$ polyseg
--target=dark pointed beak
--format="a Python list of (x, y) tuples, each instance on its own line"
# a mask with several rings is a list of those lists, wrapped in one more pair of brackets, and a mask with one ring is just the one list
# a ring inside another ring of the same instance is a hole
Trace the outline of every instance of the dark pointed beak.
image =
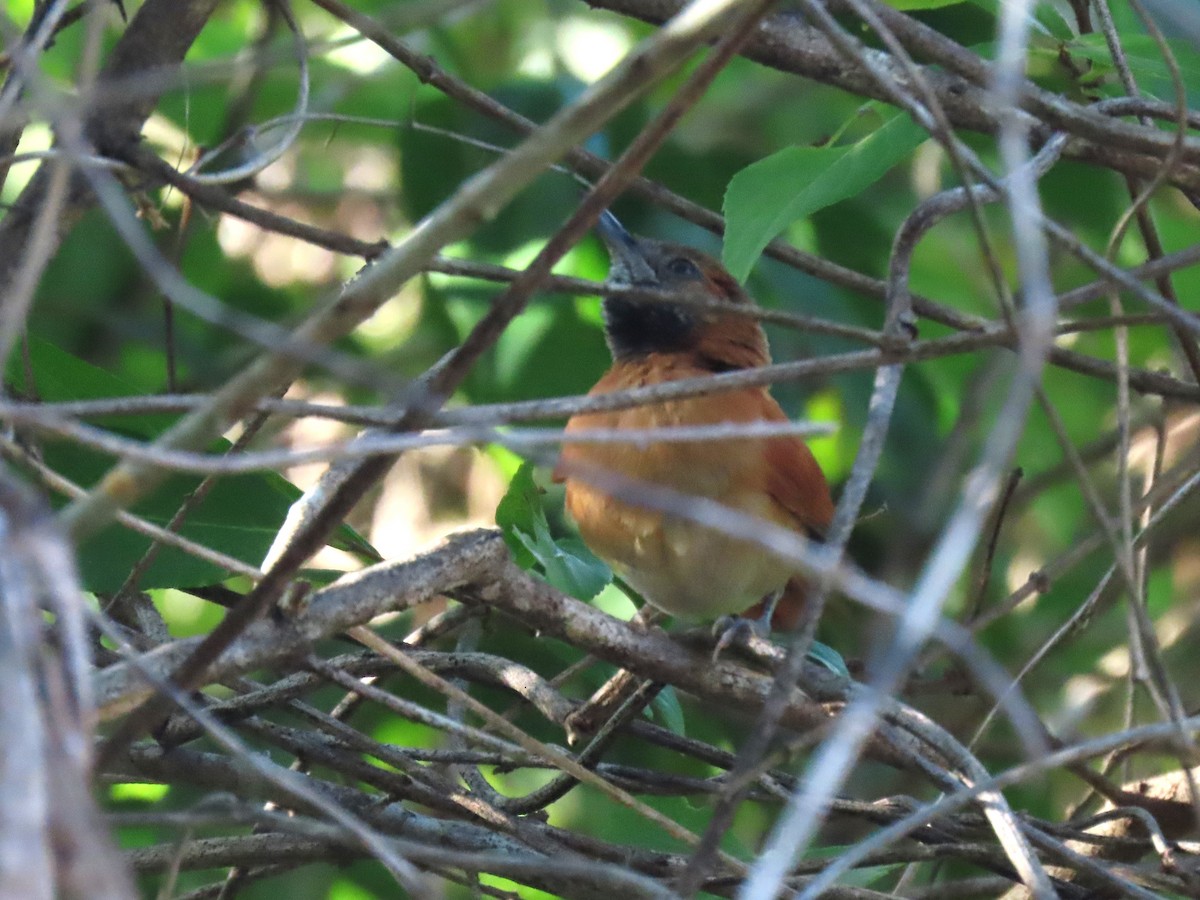
[(632, 245), (636, 242), (633, 237), (610, 210), (605, 209), (601, 214), (596, 224), (596, 231), (606, 246), (611, 248), (614, 244), (628, 246)]
[(597, 221), (596, 232), (605, 245), (610, 257), (609, 281), (619, 284), (654, 284), (657, 280), (654, 270), (647, 261), (638, 239), (630, 233), (610, 211), (605, 210)]

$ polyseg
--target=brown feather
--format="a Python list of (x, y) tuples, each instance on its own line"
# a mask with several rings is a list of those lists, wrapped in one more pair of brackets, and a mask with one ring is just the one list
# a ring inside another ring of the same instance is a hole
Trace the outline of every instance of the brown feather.
[[(677, 615), (706, 617), (739, 612), (786, 584), (791, 572), (790, 564), (753, 543), (734, 539), (680, 518), (617, 499), (586, 481), (587, 470), (617, 473), (625, 477), (688, 495), (709, 498), (744, 513), (808, 534), (825, 530), (832, 516), (832, 502), (823, 475), (805, 444), (795, 437), (775, 437), (683, 442), (657, 442), (642, 446), (631, 444), (566, 444), (554, 478), (567, 481), (567, 507), (586, 542), (655, 605)], [(783, 411), (765, 389), (755, 387), (651, 404), (633, 409), (577, 415), (568, 423), (567, 430), (622, 429), (786, 421)], [(652, 354), (616, 363), (592, 390), (593, 395), (704, 375), (707, 367), (690, 354)], [(745, 359), (746, 347), (736, 341), (723, 346), (713, 337), (699, 343), (726, 358)]]

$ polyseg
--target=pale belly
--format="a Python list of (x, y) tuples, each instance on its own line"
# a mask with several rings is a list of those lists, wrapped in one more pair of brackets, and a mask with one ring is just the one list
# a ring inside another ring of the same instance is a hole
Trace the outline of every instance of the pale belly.
[[(619, 500), (567, 471), (567, 509), (576, 522), (586, 543), (651, 604), (670, 614), (699, 620), (742, 612), (784, 586), (796, 568), (755, 543), (732, 538), (718, 530), (636, 504), (636, 487)], [(777, 526), (796, 529), (796, 519), (768, 495), (763, 470), (764, 440), (744, 439), (673, 443), (575, 445), (564, 449), (564, 462), (612, 472), (683, 496), (702, 497)], [(616, 429), (708, 424), (726, 421), (729, 398), (702, 397), (571, 420), (574, 427)]]
[(742, 612), (783, 587), (794, 572), (794, 565), (766, 551), (761, 545), (732, 538), (712, 528), (619, 503), (608, 497), (605, 533), (583, 536), (648, 603), (672, 615), (692, 619), (709, 619)]

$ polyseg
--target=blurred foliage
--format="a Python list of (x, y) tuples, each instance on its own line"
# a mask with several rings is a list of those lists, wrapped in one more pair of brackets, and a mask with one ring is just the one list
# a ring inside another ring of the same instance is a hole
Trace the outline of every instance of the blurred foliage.
[[(801, 81), (736, 59), (646, 170), (671, 190), (729, 215), (725, 258), (763, 307), (878, 328), (883, 304), (757, 257), (772, 236), (875, 277), (885, 276), (893, 234), (919, 201), (956, 181), (943, 153), (902, 117), (830, 88)], [(398, 239), (498, 152), (421, 126), (497, 147), (512, 146), (517, 136), (449, 99), (314, 7), (295, 8), (310, 45), (315, 109), (362, 119), (308, 124), (296, 149), (261, 177), (246, 199), (364, 239)], [(900, 589), (910, 587), (987, 441), (1014, 366), (1010, 351), (992, 349), (911, 364), (905, 374), (883, 457), (850, 551), (858, 565)], [(29, 321), (26, 353), (9, 367), (8, 387), (20, 395), (60, 401), (168, 391), (162, 297), (102, 215), (91, 213), (75, 225), (41, 282)], [(386, 23), (424, 23), (408, 39), (450, 73), (538, 123), (552, 116), (650, 28), (572, 0), (497, 0), (442, 17), (427, 3), (358, 0), (354, 6)], [(251, 123), (290, 113), (296, 99), (296, 70), (286, 30), (254, 0), (226, 0), (190, 51), (186, 83), (164, 96), (146, 132), (168, 159), (188, 159)], [(141, 197), (163, 222), (153, 237), (191, 283), (235, 309), (286, 325), (328, 299), (360, 264), (186, 206), (175, 191)], [(338, 350), (367, 364), (375, 377), (349, 386), (316, 367), (306, 374), (304, 391), (356, 402), (384, 402), (398, 376), (415, 377), (453, 348), (490, 307), (496, 285), (432, 273), (397, 296)], [(481, 361), (451, 402), (458, 406), (585, 393), (608, 363), (596, 298), (540, 294)], [(982, 597), (978, 565), (959, 585), (947, 610), (951, 616), (994, 605), (1096, 528), (1075, 484), (1064, 473), (1035, 494), (1018, 495), (996, 542), (991, 578)], [(1121, 727), (1125, 613), (1110, 607), (1045, 660), (1024, 686), (1046, 718), (1070, 720), (1086, 692), (1091, 730)], [(521, 467), (498, 517), (513, 547), (563, 589), (590, 598), (608, 581), (563, 521), (547, 471)], [(299, 490), (276, 473), (223, 477), (181, 530), (185, 536), (253, 565), (260, 563)], [(469, 260), (520, 267), (571, 213), (580, 191), (570, 176), (550, 171), (450, 254)], [(998, 303), (966, 214), (939, 224), (922, 242), (913, 260), (912, 289), (961, 312), (999, 318)], [(1030, 73), (1043, 85), (1076, 99), (1120, 94), (1106, 46), (1048, 4), (1039, 4)], [(791, 416), (836, 421), (837, 433), (812, 444), (833, 482), (845, 478), (862, 434), (873, 373), (860, 371), (778, 386), (774, 391)], [(979, 633), (982, 643), (1012, 671), (1019, 668), (1090, 593), (1111, 557), (1099, 551), (1051, 582), (1043, 594)], [(1101, 249), (1130, 198), (1114, 173), (1064, 161), (1040, 185), (1047, 212), (1091, 247)], [(179, 312), (173, 334), (179, 392), (205, 392), (220, 386), (256, 352), (241, 338)], [(1110, 382), (1050, 366), (1042, 383), (1076, 448), (1104, 439), (1116, 426), (1116, 390)], [(376, 865), (317, 866), (241, 891), (244, 898), (393, 897), (395, 887)], [(195, 630), (195, 599), (176, 591), (220, 581), (220, 569), (166, 549), (142, 577), (175, 634)], [(551, 822), (630, 843), (667, 848), (660, 831), (581, 788), (552, 808)], [(999, 0), (891, 0), (947, 35), (991, 56)], [(1148, 596), (1154, 617), (1195, 617), (1195, 602), (1170, 575), (1172, 562), (1194, 573), (1196, 548), (1184, 541), (1198, 510), (1186, 508), (1159, 547)], [(112, 529), (81, 550), (87, 589), (103, 595), (116, 591), (148, 543), (126, 529)], [(1135, 74), (1146, 93), (1171, 101), (1171, 79), (1156, 47), (1124, 3), (1113, 8)], [(555, 672), (576, 660), (575, 652), (494, 621), (481, 642), (540, 671)], [(846, 604), (833, 606), (819, 634), (847, 658), (860, 658), (883, 638), (887, 625)], [(733, 750), (748, 724), (698, 708), (686, 698), (665, 701), (660, 713), (676, 729)], [(633, 231), (719, 250), (716, 238), (632, 198), (616, 207)], [(659, 85), (594, 138), (589, 148), (612, 158), (672, 94), (679, 76)], [(1180, 195), (1163, 189), (1150, 205), (1167, 253), (1195, 243), (1200, 216)], [(1014, 460), (1032, 481), (1065, 459), (1047, 417), (1033, 411)], [(1154, 324), (1130, 331), (1130, 364), (1182, 373), (1178, 349), (1166, 328)], [(43, 461), (84, 487), (94, 484), (112, 462), (108, 456), (52, 441), (41, 448)], [(442, 735), (367, 706), (354, 724), (376, 738), (407, 747), (434, 746)], [(771, 328), (774, 357), (781, 362), (859, 349), (846, 339)], [(110, 809), (189, 808), (203, 795), (179, 786), (165, 794), (116, 784)], [(201, 479), (179, 474), (134, 512), (165, 525)], [(65, 88), (75, 79), (83, 32), (62, 33), (44, 59), (44, 72)], [(1019, 798), (1030, 814), (1055, 817), (1077, 786), (1059, 774)], [(966, 735), (986, 709), (978, 698), (930, 699), (929, 713)], [(746, 855), (759, 845), (770, 819), (747, 809), (727, 837), (727, 849)], [(557, 267), (560, 273), (600, 279), (605, 255), (590, 237)], [(1012, 280), (1015, 253), (1002, 209), (984, 212), (995, 257)], [(148, 440), (174, 421), (164, 415), (96, 421), (125, 436)], [(1105, 359), (1116, 358), (1111, 330), (1066, 335), (1060, 345)], [(1183, 41), (1172, 43), (1189, 93), (1200, 93), (1200, 52)], [(660, 806), (685, 825), (703, 830), (710, 807), (672, 799)], [(1077, 261), (1056, 253), (1052, 277), (1063, 290), (1091, 280)], [(140, 825), (121, 832), (127, 847), (172, 840), (175, 831)], [(1196, 658), (1168, 646), (1177, 684), (1200, 678)], [(1092, 470), (1104, 497), (1114, 498), (1116, 466), (1110, 450)], [(445, 703), (419, 686), (393, 677), (387, 688), (438, 709)], [(984, 750), (997, 766), (1015, 757), (1010, 735), (999, 731)], [(1187, 306), (1200, 294), (1200, 269), (1173, 278)], [(677, 756), (635, 760), (619, 740), (610, 759), (679, 768)], [(1123, 265), (1146, 258), (1139, 237), (1131, 233), (1116, 253)], [(0, 200), (11, 204), (33, 170), (15, 168)], [(580, 697), (599, 685), (608, 671), (594, 666), (572, 686)], [(517, 461), (482, 455), (475, 464), (509, 477)], [(245, 52), (265, 31), (266, 67), (257, 73)], [(1135, 420), (1162, 414), (1165, 403), (1135, 396)], [(501, 791), (530, 788), (524, 773), (492, 776)], [(371, 549), (347, 526), (338, 541), (369, 560)], [(1100, 300), (1071, 311), (1077, 319), (1106, 316), (1109, 305)], [(204, 872), (179, 875), (179, 893), (212, 880)], [(21, 150), (45, 147), (49, 133), (31, 127)], [(559, 740), (539, 719), (517, 719), (539, 738)], [(986, 161), (996, 161), (990, 140), (966, 135)], [(7, 11), (19, 23), (29, 20), (31, 2), (22, 0)], [(898, 789), (878, 772), (864, 791)], [(948, 333), (942, 325), (921, 322), (922, 338)], [(923, 674), (934, 678), (949, 667), (939, 656)], [(263, 447), (281, 437), (273, 425), (254, 444)], [(114, 15), (105, 40), (110, 48), (121, 28)], [(690, 764), (692, 775), (710, 777), (717, 770)]]

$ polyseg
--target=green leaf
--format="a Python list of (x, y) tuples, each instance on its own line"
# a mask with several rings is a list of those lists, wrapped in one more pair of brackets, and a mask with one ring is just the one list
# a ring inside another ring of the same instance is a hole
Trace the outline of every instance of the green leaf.
[(827, 206), (857, 194), (875, 182), (916, 147), (927, 135), (904, 114), (895, 114), (872, 134), (850, 145), (834, 147), (790, 147), (748, 166), (732, 177), (725, 197), (724, 210), (727, 224), (723, 256), (726, 267), (739, 281), (745, 279), (765, 246), (791, 223)]
[(673, 686), (667, 685), (652, 700), (650, 708), (656, 718), (670, 731), (681, 736), (686, 736), (685, 719), (682, 708)]
[(827, 645), (817, 641), (813, 641), (810, 646), (806, 655), (808, 659), (824, 667), (837, 674), (849, 679), (851, 675), (841, 654)]
[[(1156, 42), (1147, 34), (1122, 35), (1121, 42), (1127, 62), (1141, 89), (1162, 100), (1174, 101), (1174, 90), (1170, 72)], [(1095, 68), (1095, 73), (1109, 75), (1116, 73), (1110, 53), (1102, 34), (1089, 34), (1078, 37), (1067, 43), (1064, 49), (1074, 57), (1087, 59)], [(1185, 41), (1172, 40), (1168, 42), (1188, 94), (1193, 97), (1200, 88), (1200, 55), (1195, 47)], [(1162, 127), (1168, 128), (1170, 123), (1163, 123)]]
[(533, 479), (533, 466), (526, 462), (521, 465), (510, 482), (507, 491), (496, 508), (495, 519), (517, 564), (524, 569), (533, 569), (536, 559), (518, 536), (519, 531), (527, 534), (534, 532), (537, 516), (544, 516), (540, 501), (540, 493)]
[(496, 510), (496, 521), (517, 561), (523, 568), (540, 572), (549, 583), (563, 592), (582, 600), (591, 600), (612, 578), (610, 568), (576, 538), (553, 539), (541, 501), (540, 491), (533, 479), (533, 466), (526, 462), (518, 470)]
[[(28, 383), (26, 370), (16, 353), (10, 357), (6, 382), (19, 397), (30, 398), (35, 397), (46, 402), (84, 401), (123, 396), (134, 396), (145, 393), (142, 387), (130, 383), (61, 349), (52, 343), (30, 335), (28, 339), (29, 372), (32, 376), (32, 383)], [(176, 417), (168, 414), (102, 417), (91, 420), (97, 425), (119, 431), (128, 436), (150, 439), (169, 426)]]
[(518, 538), (537, 561), (547, 581), (561, 591), (584, 601), (592, 599), (611, 579), (611, 572), (606, 564), (597, 558), (577, 539), (565, 539), (556, 543), (545, 529), (539, 527), (537, 535), (531, 536), (522, 531), (515, 532)]

